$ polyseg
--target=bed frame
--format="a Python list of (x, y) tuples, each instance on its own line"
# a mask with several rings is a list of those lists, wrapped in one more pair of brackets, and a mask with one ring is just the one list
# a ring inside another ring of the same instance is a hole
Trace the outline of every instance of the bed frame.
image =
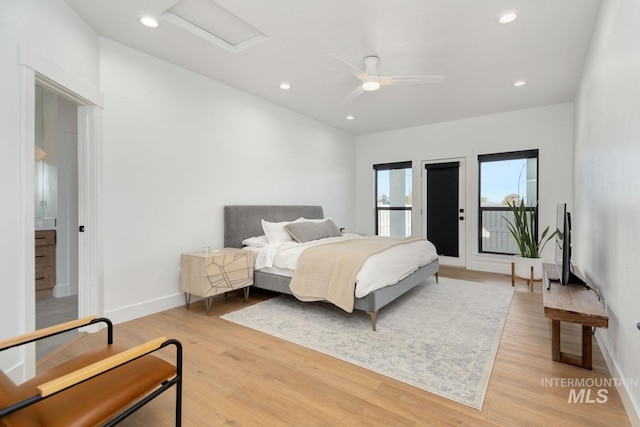
[[(243, 239), (264, 234), (261, 223), (262, 219), (272, 222), (292, 221), (301, 217), (309, 219), (320, 219), (324, 218), (322, 206), (288, 205), (234, 205), (224, 207), (224, 247), (241, 248)], [(433, 275), (438, 279), (439, 262), (438, 259), (420, 268), (394, 285), (379, 289), (362, 298), (355, 298), (354, 309), (364, 311), (370, 316), (373, 330), (376, 331), (377, 312), (382, 308), (416, 286), (423, 283)], [(254, 274), (254, 287), (287, 294), (292, 294), (289, 288), (291, 277), (284, 276), (257, 270)]]

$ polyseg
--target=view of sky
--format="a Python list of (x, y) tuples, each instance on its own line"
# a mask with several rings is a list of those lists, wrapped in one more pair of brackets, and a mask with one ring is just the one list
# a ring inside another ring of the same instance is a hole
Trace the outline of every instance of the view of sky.
[(489, 162), (483, 162), (481, 173), (482, 176), (481, 197), (486, 197), (487, 202), (500, 204), (508, 194), (513, 194), (526, 195), (526, 159)]

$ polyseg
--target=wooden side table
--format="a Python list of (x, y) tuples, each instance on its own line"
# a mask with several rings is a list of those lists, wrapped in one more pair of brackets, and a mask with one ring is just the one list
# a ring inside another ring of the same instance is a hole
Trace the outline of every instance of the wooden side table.
[(248, 251), (234, 248), (226, 248), (207, 252), (195, 252), (181, 255), (180, 272), (180, 290), (185, 293), (186, 308), (189, 309), (191, 294), (204, 298), (208, 315), (209, 315), (213, 296), (221, 294), (238, 289), (244, 289), (244, 298), (248, 301), (249, 288), (253, 283), (253, 253)]

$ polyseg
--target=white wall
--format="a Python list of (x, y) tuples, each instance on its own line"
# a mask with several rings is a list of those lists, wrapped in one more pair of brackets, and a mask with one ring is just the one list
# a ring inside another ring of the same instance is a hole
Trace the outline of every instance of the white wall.
[[(33, 327), (36, 319), (26, 319), (27, 298), (33, 298), (33, 275), (30, 284), (24, 274), (33, 263), (33, 209), (25, 214), (23, 206), (33, 206), (33, 190), (25, 194), (23, 187), (27, 181), (33, 187), (33, 167), (24, 163), (26, 151), (33, 152), (33, 147), (23, 146), (21, 107), (21, 67), (18, 61), (18, 47), (21, 43), (38, 51), (44, 56), (89, 85), (99, 86), (99, 45), (97, 35), (61, 0), (3, 0), (0, 4), (0, 92), (0, 115), (2, 122), (0, 129), (0, 198), (2, 205), (0, 212), (0, 263), (1, 280), (0, 287), (0, 312), (4, 321), (0, 323), (0, 338), (16, 335)], [(0, 363), (5, 367), (17, 363), (21, 356), (7, 356), (4, 351)], [(25, 196), (29, 201), (27, 205), (24, 201)]]
[(109, 40), (101, 39), (101, 90), (105, 96), (103, 153), (104, 210), (105, 314), (118, 322), (184, 303), (177, 276), (180, 253), (199, 250), (205, 245), (221, 247), (223, 243), (223, 206), (229, 204), (321, 204), (341, 227), (353, 228), (354, 222), (354, 172), (355, 152), (353, 136)]
[[(640, 3), (635, 0), (607, 0), (603, 5), (576, 101), (575, 182), (574, 239), (574, 259), (594, 286), (598, 287), (608, 303), (609, 329), (598, 331), (599, 342), (613, 358), (614, 368), (623, 380), (640, 381), (640, 331), (635, 327), (640, 320), (640, 286), (638, 282), (638, 267), (640, 263), (640, 200), (637, 189), (640, 179), (640, 49)], [(634, 407), (636, 424), (640, 413), (640, 390), (637, 386), (627, 388), (632, 403), (626, 402), (628, 409)]]
[[(423, 236), (423, 222), (420, 216), (423, 190), (420, 175), (422, 161), (458, 158), (464, 158), (466, 166), (466, 266), (470, 269), (510, 273), (510, 258), (497, 256), (478, 255), (477, 230), (478, 170), (477, 155), (491, 153), (539, 148), (539, 184), (540, 220), (542, 226), (555, 226), (556, 204), (562, 202), (572, 202), (572, 171), (573, 103), (566, 103), (544, 107), (517, 111), (357, 137), (356, 149), (356, 223), (358, 232), (375, 234), (375, 221), (373, 208), (374, 192), (374, 179), (372, 164), (412, 160), (414, 181), (413, 186), (413, 225), (414, 235)], [(549, 244), (543, 253), (547, 260), (553, 259), (553, 248)]]

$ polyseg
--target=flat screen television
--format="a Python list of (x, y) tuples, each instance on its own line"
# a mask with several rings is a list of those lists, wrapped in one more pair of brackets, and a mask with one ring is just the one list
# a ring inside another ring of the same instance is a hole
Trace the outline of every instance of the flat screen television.
[(560, 203), (557, 207), (556, 228), (555, 263), (557, 268), (558, 274), (557, 280), (563, 285), (570, 284), (576, 284), (584, 286), (588, 288), (586, 282), (573, 273), (571, 263), (571, 214), (567, 210), (566, 203)]

